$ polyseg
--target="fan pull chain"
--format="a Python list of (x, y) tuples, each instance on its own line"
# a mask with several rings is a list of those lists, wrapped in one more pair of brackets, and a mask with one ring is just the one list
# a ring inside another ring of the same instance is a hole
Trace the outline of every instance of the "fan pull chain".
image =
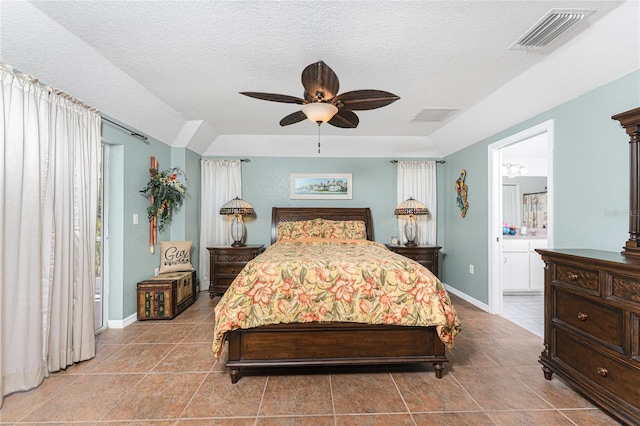
[(320, 134), (320, 126), (322, 122), (320, 121), (317, 122), (318, 126), (318, 153), (319, 155), (321, 151)]

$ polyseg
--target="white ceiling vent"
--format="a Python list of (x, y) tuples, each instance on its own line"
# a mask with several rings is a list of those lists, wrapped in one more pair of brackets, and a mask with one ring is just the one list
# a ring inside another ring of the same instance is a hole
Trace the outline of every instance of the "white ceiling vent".
[(553, 9), (548, 12), (530, 29), (513, 44), (509, 49), (540, 49), (545, 47), (552, 41), (581, 20), (595, 12), (593, 9)]
[(433, 122), (439, 122), (444, 120), (452, 114), (458, 111), (458, 109), (450, 108), (422, 108), (419, 113), (412, 118), (412, 121)]

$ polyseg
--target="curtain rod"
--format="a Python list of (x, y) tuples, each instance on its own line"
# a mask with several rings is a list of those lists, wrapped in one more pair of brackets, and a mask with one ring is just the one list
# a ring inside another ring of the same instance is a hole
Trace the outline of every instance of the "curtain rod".
[(129, 132), (133, 136), (138, 138), (144, 142), (149, 144), (148, 140), (148, 137), (142, 134), (136, 132), (113, 121), (108, 119), (103, 116), (102, 115), (102, 120), (106, 121)]
[[(445, 162), (445, 160), (427, 160), (430, 161), (435, 161), (435, 163), (440, 164), (444, 164)], [(393, 159), (389, 162), (393, 164), (398, 163), (398, 160)]]

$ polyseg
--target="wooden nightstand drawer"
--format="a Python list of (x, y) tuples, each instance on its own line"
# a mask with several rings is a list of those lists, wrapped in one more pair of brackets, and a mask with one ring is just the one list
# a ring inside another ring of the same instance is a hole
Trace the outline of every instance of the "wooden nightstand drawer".
[(558, 263), (555, 270), (554, 283), (558, 284), (558, 282), (580, 288), (586, 291), (587, 293), (597, 295), (599, 294), (599, 274), (598, 270), (594, 270), (583, 268), (568, 264)]
[(430, 270), (434, 275), (438, 276), (438, 259), (439, 251), (441, 247), (429, 245), (427, 246), (416, 246), (412, 247), (402, 246), (395, 246), (386, 244), (387, 248), (392, 251), (415, 261), (421, 264)]
[(235, 264), (216, 264), (216, 269), (215, 274), (217, 275), (230, 274), (235, 276), (243, 269), (246, 264), (247, 263), (239, 263)]
[(562, 323), (575, 329), (604, 344), (617, 352), (623, 353), (625, 340), (624, 335), (624, 312), (614, 307), (604, 305), (570, 293), (554, 289), (555, 303), (554, 321)]
[(235, 247), (226, 246), (224, 247), (208, 247), (210, 255), (210, 280), (209, 291), (211, 299), (218, 294), (223, 294), (246, 265), (250, 261), (263, 251), (265, 245), (245, 245), (247, 246)]
[(576, 371), (581, 375), (594, 384), (603, 388), (617, 396), (617, 398), (629, 404), (633, 407), (640, 407), (640, 394), (636, 385), (640, 382), (640, 369), (636, 366), (620, 361), (616, 358), (593, 348), (581, 342), (569, 333), (557, 328), (555, 332), (556, 347), (555, 356)]

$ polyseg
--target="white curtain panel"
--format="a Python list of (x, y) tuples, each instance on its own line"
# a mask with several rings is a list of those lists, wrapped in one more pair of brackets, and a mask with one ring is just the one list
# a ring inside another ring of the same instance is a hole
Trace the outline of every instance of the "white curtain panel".
[[(437, 217), (437, 196), (436, 165), (435, 161), (399, 161), (397, 165), (397, 205), (411, 197), (425, 204), (429, 210), (430, 215), (416, 216), (418, 227), (418, 234), (416, 241), (419, 245), (430, 244), (436, 245)], [(404, 233), (405, 218), (401, 216), (398, 217), (399, 237), (400, 244), (404, 244), (406, 240)]]
[(236, 197), (242, 198), (241, 187), (241, 160), (202, 159), (201, 164), (201, 225), (199, 262), (201, 283), (209, 283), (209, 252), (206, 247), (230, 245), (232, 241), (229, 232), (229, 224), (226, 216), (220, 215), (220, 209), (224, 203)]
[(15, 73), (11, 67), (0, 64), (0, 117), (0, 255), (0, 387), (4, 395), (38, 386), (49, 373), (95, 355), (93, 291), (95, 287), (95, 246), (101, 119), (97, 112), (39, 85), (33, 77)]

